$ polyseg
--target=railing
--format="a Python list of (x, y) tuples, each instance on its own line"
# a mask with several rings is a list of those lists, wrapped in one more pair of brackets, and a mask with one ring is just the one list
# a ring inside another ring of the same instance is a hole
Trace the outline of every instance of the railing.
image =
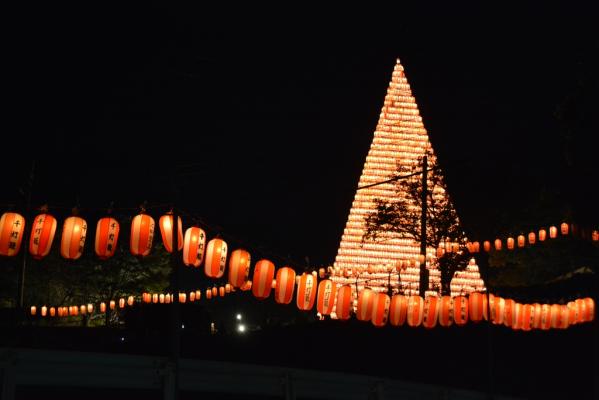
[[(459, 399), (476, 400), (489, 398), (483, 393), (422, 384), (417, 384), (362, 375), (340, 373), (200, 360), (182, 359), (179, 365), (179, 386), (182, 393), (226, 394), (231, 398), (263, 398), (268, 397), (284, 399), (394, 399)], [(173, 365), (166, 358), (145, 356), (0, 348), (0, 376), (2, 383), (2, 400), (14, 400), (17, 387), (38, 388), (50, 387), (57, 388), (111, 388), (117, 393), (120, 388), (129, 391), (138, 389), (162, 391), (164, 399), (170, 398), (174, 381)], [(509, 400), (504, 396), (494, 396), (494, 399)]]

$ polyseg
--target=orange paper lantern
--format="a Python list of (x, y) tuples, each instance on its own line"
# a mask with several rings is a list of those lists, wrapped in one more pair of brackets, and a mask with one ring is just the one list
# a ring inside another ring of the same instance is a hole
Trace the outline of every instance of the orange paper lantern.
[(219, 278), (223, 276), (225, 271), (227, 254), (227, 244), (224, 240), (217, 238), (208, 241), (206, 253), (205, 270), (206, 276), (213, 278)]
[(528, 240), (531, 245), (535, 244), (536, 240), (536, 236), (534, 232), (530, 232), (528, 235)]
[(386, 325), (388, 317), (390, 305), (390, 299), (388, 295), (384, 293), (376, 293), (373, 297), (372, 313), (371, 320), (372, 324), (377, 327), (382, 327)]
[(469, 317), (468, 308), (468, 299), (464, 296), (458, 296), (454, 298), (453, 305), (454, 305), (453, 312), (453, 318), (456, 325), (461, 326), (465, 325), (468, 321), (468, 315)]
[(322, 315), (329, 315), (333, 310), (334, 303), (336, 296), (336, 284), (332, 281), (327, 279), (322, 281), (318, 284), (317, 301), (317, 311)]
[(408, 298), (403, 295), (397, 294), (392, 296), (391, 301), (389, 315), (389, 320), (391, 325), (396, 326), (400, 326), (404, 324), (406, 320), (407, 316), (408, 302)]
[(453, 298), (450, 296), (442, 296), (440, 300), (439, 309), (439, 313), (438, 318), (440, 326), (447, 327), (453, 325)]
[(133, 218), (131, 225), (130, 250), (133, 255), (143, 257), (149, 255), (152, 247), (155, 226), (155, 222), (153, 218), (146, 214), (139, 214)]
[(358, 320), (363, 321), (367, 321), (371, 320), (372, 314), (372, 307), (375, 293), (371, 288), (365, 288), (359, 292), (358, 299), (356, 316)]
[(120, 228), (118, 221), (116, 219), (109, 217), (104, 217), (99, 220), (97, 224), (94, 249), (96, 254), (100, 259), (105, 260), (111, 257), (115, 254)]
[(12, 212), (5, 212), (0, 218), (0, 255), (10, 257), (14, 256), (19, 252), (25, 227), (25, 219), (20, 214)]
[(237, 249), (231, 253), (229, 260), (228, 282), (235, 287), (241, 287), (245, 281), (247, 281), (249, 274), (251, 261), (251, 257), (249, 252), (245, 250), (241, 249)]
[(271, 261), (266, 259), (262, 259), (255, 264), (253, 276), (251, 289), (253, 294), (257, 299), (262, 300), (268, 298), (270, 294), (272, 287), (272, 281), (274, 277), (275, 267)]
[(545, 241), (546, 237), (546, 230), (544, 229), (540, 229), (539, 232), (539, 240), (541, 241)]
[(557, 237), (557, 227), (553, 226), (552, 225), (549, 229), (549, 234), (552, 239)]
[(525, 247), (525, 236), (523, 235), (519, 235), (517, 238), (517, 244), (519, 248)]
[(29, 247), (29, 251), (34, 259), (41, 259), (49, 253), (54, 237), (56, 231), (57, 221), (51, 214), (39, 214), (34, 220), (31, 233)]
[(487, 307), (487, 299), (486, 295), (478, 292), (474, 292), (469, 295), (468, 299), (469, 303), (469, 319), (474, 322), (479, 322), (485, 317), (486, 319)]
[(87, 222), (80, 217), (72, 216), (65, 220), (63, 226), (60, 251), (63, 258), (73, 260), (80, 258), (83, 252), (87, 229)]
[(414, 327), (420, 326), (422, 322), (423, 318), (424, 310), (424, 299), (420, 296), (410, 296), (408, 299), (407, 322), (409, 326)]
[(560, 226), (560, 230), (562, 235), (568, 235), (569, 231), (569, 225), (567, 223), (563, 222)]
[(199, 267), (204, 259), (206, 236), (205, 231), (198, 227), (191, 227), (186, 230), (183, 242), (183, 263), (187, 266)]
[(280, 304), (288, 304), (292, 301), (295, 287), (296, 272), (292, 268), (288, 267), (281, 267), (277, 272), (276, 276), (275, 297), (275, 301)]
[(350, 318), (350, 313), (352, 306), (352, 288), (348, 285), (344, 285), (339, 288), (337, 292), (336, 306), (335, 310), (337, 318), (341, 320), (346, 320)]
[(313, 307), (316, 295), (317, 289), (316, 277), (312, 274), (307, 274), (305, 273), (301, 275), (300, 280), (298, 286), (296, 298), (296, 302), (298, 309), (305, 311), (311, 310)]
[[(173, 230), (174, 220), (172, 214), (167, 214), (160, 217), (159, 221), (159, 225), (163, 243), (167, 252), (172, 253), (173, 249)], [(182, 221), (180, 217), (178, 217), (178, 239), (177, 237), (178, 250), (183, 249), (183, 240), (182, 225)]]
[(424, 299), (423, 318), (422, 324), (425, 328), (430, 329), (435, 327), (437, 323), (439, 312), (440, 301), (439, 297), (435, 296), (429, 296)]

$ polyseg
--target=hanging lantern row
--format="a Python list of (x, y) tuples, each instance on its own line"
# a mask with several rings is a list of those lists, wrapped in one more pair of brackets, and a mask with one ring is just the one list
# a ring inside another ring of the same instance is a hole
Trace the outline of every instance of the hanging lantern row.
[[(548, 231), (544, 228), (539, 229), (538, 232), (532, 231), (527, 235), (521, 234), (516, 237), (508, 237), (505, 242), (498, 238), (492, 242), (487, 240), (482, 242), (482, 249), (486, 252), (490, 252), (491, 250), (500, 251), (506, 248), (509, 250), (513, 250), (517, 247), (522, 248), (527, 245), (534, 245), (538, 242), (543, 242), (547, 240), (547, 238), (554, 239), (558, 237), (558, 232), (563, 236), (578, 232), (574, 224), (571, 226), (564, 222), (559, 226), (559, 230), (557, 226), (550, 226)], [(475, 241), (466, 243), (467, 248), (470, 253), (477, 253), (481, 251), (481, 247), (480, 242)], [(591, 240), (594, 242), (599, 242), (599, 230), (592, 230), (591, 235)]]

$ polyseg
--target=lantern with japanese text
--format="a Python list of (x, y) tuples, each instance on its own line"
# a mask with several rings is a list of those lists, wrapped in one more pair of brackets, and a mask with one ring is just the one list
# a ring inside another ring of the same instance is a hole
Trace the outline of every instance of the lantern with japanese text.
[(562, 235), (568, 235), (569, 231), (569, 225), (567, 223), (563, 222), (560, 226), (560, 231)]
[(334, 311), (333, 307), (336, 296), (336, 284), (332, 281), (328, 279), (322, 281), (318, 284), (317, 301), (317, 308), (318, 312), (322, 315), (330, 315)]
[(10, 257), (14, 256), (19, 252), (23, 236), (25, 225), (25, 220), (20, 214), (12, 212), (5, 212), (0, 218), (0, 255)]
[(530, 304), (524, 304), (522, 307), (522, 318), (521, 329), (524, 331), (529, 331), (531, 330), (533, 326), (534, 312), (534, 307)]
[(392, 296), (390, 305), (389, 320), (390, 324), (394, 326), (400, 326), (404, 324), (407, 318), (408, 300), (407, 296), (396, 294)]
[(60, 253), (63, 258), (72, 260), (76, 260), (80, 258), (83, 252), (87, 229), (87, 224), (85, 220), (76, 216), (71, 216), (64, 221), (62, 233)]
[(249, 275), (251, 259), (250, 253), (243, 249), (235, 249), (231, 254), (229, 260), (228, 282), (234, 287), (238, 288), (242, 286), (247, 279)]
[(377, 327), (383, 327), (386, 325), (388, 318), (390, 306), (390, 300), (389, 296), (385, 293), (375, 293), (373, 297), (372, 313), (371, 320), (372, 324)]
[(50, 307), (49, 309), (49, 313), (50, 317), (55, 317), (56, 315), (56, 308), (54, 307)]
[(292, 301), (295, 287), (296, 272), (292, 268), (288, 267), (282, 267), (277, 271), (276, 276), (275, 297), (275, 301), (280, 304), (288, 304)]
[(528, 235), (528, 240), (531, 245), (535, 244), (536, 240), (536, 236), (534, 232), (530, 232)]
[(155, 225), (155, 221), (151, 216), (142, 213), (134, 217), (131, 224), (130, 250), (133, 255), (143, 257), (149, 255), (152, 247)]
[(586, 307), (587, 305), (584, 299), (580, 298), (575, 300), (575, 304), (578, 311), (577, 314), (577, 321), (575, 322), (579, 323), (586, 322)]
[(585, 305), (585, 311), (584, 318), (583, 316), (584, 321), (589, 322), (593, 321), (595, 317), (595, 303), (593, 299), (593, 298), (588, 297), (583, 299), (583, 301)]
[(191, 227), (186, 230), (183, 242), (183, 263), (187, 266), (199, 267), (204, 259), (206, 236), (205, 231), (198, 227)]
[[(174, 221), (172, 213), (170, 213), (160, 217), (159, 221), (159, 225), (163, 243), (167, 252), (172, 253), (173, 249), (173, 229)], [(182, 219), (178, 217), (178, 239), (177, 237), (178, 250), (182, 250), (183, 246)]]
[(450, 327), (453, 323), (453, 298), (450, 296), (442, 296), (440, 300), (439, 309), (439, 314), (438, 316), (439, 324), (444, 327)]
[[(562, 314), (562, 306), (558, 304), (552, 304), (550, 307), (550, 324), (551, 328), (556, 329), (561, 329), (563, 324), (562, 317), (566, 316), (565, 317), (567, 322), (568, 316), (566, 312), (566, 315)], [(567, 311), (567, 306), (566, 309)]]
[(358, 320), (363, 321), (369, 321), (372, 316), (372, 306), (375, 292), (369, 288), (365, 288), (359, 292), (358, 299), (356, 316)]
[(526, 241), (525, 236), (521, 234), (522, 235), (518, 235), (517, 240), (517, 246), (520, 248), (525, 247)]
[(455, 296), (453, 303), (453, 318), (456, 325), (461, 326), (465, 325), (467, 323), (469, 314), (468, 305), (468, 299), (464, 296)]
[(546, 237), (546, 230), (544, 229), (540, 229), (538, 235), (539, 241), (545, 241)]
[(514, 240), (512, 237), (508, 237), (507, 242), (507, 247), (509, 250), (513, 250), (514, 248), (515, 241)]
[(560, 322), (559, 329), (567, 329), (569, 326), (569, 310), (567, 306), (565, 305), (560, 305)]
[(417, 296), (410, 296), (408, 299), (407, 322), (410, 327), (416, 327), (422, 325), (424, 306), (424, 301), (421, 296), (415, 295)]
[(543, 330), (547, 330), (551, 328), (551, 306), (548, 304), (542, 304), (541, 306), (540, 319), (540, 329)]
[(434, 328), (437, 323), (439, 312), (440, 301), (439, 297), (435, 296), (427, 296), (424, 301), (423, 316), (422, 326), (428, 329)]
[(272, 281), (274, 277), (275, 270), (275, 266), (271, 261), (266, 259), (262, 259), (255, 264), (253, 276), (251, 289), (254, 296), (258, 299), (262, 300), (268, 298), (270, 294), (272, 287)]
[(206, 253), (205, 269), (204, 267), (206, 276), (213, 278), (219, 278), (223, 276), (225, 271), (227, 254), (227, 244), (223, 239), (215, 238), (208, 242)]
[(335, 306), (336, 317), (341, 320), (346, 320), (350, 318), (350, 313), (352, 306), (352, 290), (351, 286), (347, 285), (342, 285), (337, 291), (336, 308)]
[(109, 217), (105, 217), (98, 220), (96, 231), (94, 249), (96, 254), (100, 259), (105, 260), (111, 257), (115, 254), (120, 228), (118, 221), (116, 219)]
[(502, 243), (500, 239), (498, 238), (497, 238), (494, 243), (494, 246), (496, 251), (500, 251), (502, 248)]
[(301, 275), (297, 290), (296, 299), (296, 304), (298, 308), (303, 311), (307, 311), (312, 309), (315, 301), (317, 289), (317, 278), (312, 274), (305, 273)]
[(29, 246), (29, 251), (34, 259), (41, 259), (49, 253), (54, 237), (56, 231), (57, 223), (56, 219), (51, 214), (41, 214), (36, 216), (33, 223)]
[(532, 323), (531, 324), (533, 329), (540, 329), (541, 327), (541, 312), (542, 308), (541, 304), (535, 303), (533, 304), (532, 305), (532, 312), (531, 319)]
[(487, 308), (487, 299), (486, 294), (475, 292), (469, 294), (469, 299), (468, 297), (469, 305), (469, 319), (474, 322), (480, 322), (484, 318), (486, 318)]

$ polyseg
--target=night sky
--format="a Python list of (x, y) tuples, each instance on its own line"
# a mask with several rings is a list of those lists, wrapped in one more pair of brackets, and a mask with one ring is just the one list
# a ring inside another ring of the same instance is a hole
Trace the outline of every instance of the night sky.
[(598, 223), (596, 188), (581, 183), (599, 179), (596, 157), (598, 48), (597, 11), (589, 7), (544, 9), (478, 10), (469, 7), (369, 12), (354, 18), (285, 12), (257, 18), (240, 12), (234, 18), (228, 13), (145, 4), (112, 9), (57, 9), (17, 11), (11, 19), (5, 58), (6, 122), (2, 142), (4, 178), (0, 203), (16, 203), (33, 157), (37, 163), (31, 202), (70, 207), (78, 203), (90, 220), (113, 200), (116, 207), (136, 207), (145, 200), (150, 204), (176, 204), (210, 224), (209, 236), (220, 232), (253, 245), (251, 250), (269, 252), (303, 262), (306, 255), (313, 265), (332, 264), (397, 56), (401, 59), (460, 216), (469, 229), (489, 234), (503, 228), (501, 217), (518, 215), (519, 210), (543, 190), (562, 195), (576, 184), (564, 184), (563, 155), (564, 131), (554, 112), (566, 99), (583, 98), (575, 144), (578, 176), (575, 202), (586, 219)]

